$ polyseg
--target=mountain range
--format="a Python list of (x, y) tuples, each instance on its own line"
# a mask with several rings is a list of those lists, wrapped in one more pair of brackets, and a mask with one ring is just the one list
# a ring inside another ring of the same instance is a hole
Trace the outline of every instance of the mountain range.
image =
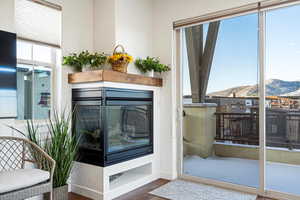
[[(287, 81), (276, 79), (271, 79), (266, 81), (266, 96), (300, 96), (300, 81)], [(258, 90), (258, 85), (256, 84), (257, 85), (240, 86), (231, 88), (224, 90), (211, 93), (208, 94), (208, 96), (218, 96), (231, 97), (235, 95), (237, 97), (242, 97), (249, 96), (247, 97), (253, 96), (257, 96)]]

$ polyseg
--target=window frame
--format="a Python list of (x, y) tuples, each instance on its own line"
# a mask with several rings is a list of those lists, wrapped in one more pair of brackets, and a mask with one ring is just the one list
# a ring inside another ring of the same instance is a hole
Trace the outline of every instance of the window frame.
[[(50, 100), (50, 117), (52, 117), (54, 109), (54, 105), (56, 105), (57, 101), (56, 99), (57, 95), (55, 92), (56, 91), (55, 89), (56, 85), (54, 84), (56, 79), (57, 69), (57, 59), (58, 51), (59, 49), (52, 46), (45, 45), (41, 44), (38, 44), (34, 42), (25, 41), (20, 39), (17, 39), (17, 43), (19, 42), (26, 43), (31, 45), (31, 58), (30, 60), (26, 59), (22, 59), (17, 57), (17, 69), (19, 64), (29, 65), (32, 66), (33, 74), (32, 72), (33, 81), (35, 75), (34, 71), (36, 67), (41, 66), (51, 70), (50, 85), (50, 93), (51, 91)], [(50, 63), (38, 61), (33, 59), (33, 50), (35, 45), (38, 46), (42, 46), (47, 47), (51, 49), (51, 61)], [(23, 123), (28, 120), (33, 120), (39, 122), (43, 122), (48, 119), (47, 118), (43, 119), (37, 119), (35, 118), (34, 109), (34, 91), (32, 91), (32, 103), (31, 101), (32, 107), (32, 118), (30, 119), (20, 119), (16, 118), (17, 123), (18, 122)], [(34, 88), (35, 81), (32, 82), (33, 87), (31, 88)]]

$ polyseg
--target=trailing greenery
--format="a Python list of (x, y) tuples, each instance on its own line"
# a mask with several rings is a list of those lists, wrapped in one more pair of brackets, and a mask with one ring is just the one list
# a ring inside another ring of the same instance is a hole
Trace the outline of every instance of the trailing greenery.
[(135, 64), (135, 65), (141, 72), (145, 73), (149, 71), (159, 72), (160, 73), (168, 71), (170, 71), (170, 67), (166, 65), (162, 64), (161, 64), (159, 59), (154, 57), (148, 57), (145, 59), (136, 59)]
[(64, 56), (63, 59), (63, 65), (68, 65), (72, 67), (77, 71), (82, 71), (83, 67), (84, 67), (90, 64), (91, 68), (96, 69), (101, 68), (105, 63), (107, 59), (107, 56), (103, 53), (91, 53), (88, 51), (82, 51), (81, 53), (77, 54), (78, 53), (73, 53), (68, 56)]
[(76, 155), (78, 143), (74, 136), (70, 135), (72, 114), (66, 115), (64, 111), (60, 116), (55, 110), (53, 118), (48, 121), (47, 125), (49, 134), (45, 140), (41, 140), (41, 132), (39, 132), (39, 125), (36, 125), (32, 120), (27, 122), (26, 132), (25, 133), (15, 128), (10, 126), (10, 127), (25, 136), (31, 141), (39, 146), (50, 156), (56, 161), (56, 166), (53, 177), (53, 186), (54, 188), (66, 185), (71, 172), (71, 171)]

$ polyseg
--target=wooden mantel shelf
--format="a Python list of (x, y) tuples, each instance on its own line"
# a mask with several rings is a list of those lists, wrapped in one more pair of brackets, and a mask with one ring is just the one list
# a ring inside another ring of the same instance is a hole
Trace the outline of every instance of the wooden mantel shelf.
[(155, 78), (132, 74), (123, 73), (110, 70), (97, 70), (93, 71), (83, 72), (73, 73), (68, 75), (68, 82), (71, 84), (85, 83), (98, 82), (105, 82), (103, 81), (112, 82), (125, 83), (134, 84), (145, 85), (149, 86), (162, 87), (162, 79), (160, 78)]

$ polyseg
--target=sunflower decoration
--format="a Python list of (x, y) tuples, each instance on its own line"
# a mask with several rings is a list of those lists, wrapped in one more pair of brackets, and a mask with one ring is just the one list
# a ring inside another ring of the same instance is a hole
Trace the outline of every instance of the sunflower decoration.
[[(133, 62), (133, 57), (129, 55), (129, 54), (125, 52), (124, 47), (121, 45), (117, 45), (114, 50), (114, 51), (113, 55), (109, 56), (108, 61), (112, 66), (112, 69), (116, 71), (123, 72), (127, 73), (127, 67), (129, 63)], [(117, 52), (117, 48), (121, 48), (122, 50), (122, 52)]]
[(115, 54), (109, 57), (109, 63), (111, 63), (111, 64), (115, 62), (126, 62), (130, 63), (133, 62), (133, 57), (129, 55), (126, 53), (118, 53), (116, 54)]

